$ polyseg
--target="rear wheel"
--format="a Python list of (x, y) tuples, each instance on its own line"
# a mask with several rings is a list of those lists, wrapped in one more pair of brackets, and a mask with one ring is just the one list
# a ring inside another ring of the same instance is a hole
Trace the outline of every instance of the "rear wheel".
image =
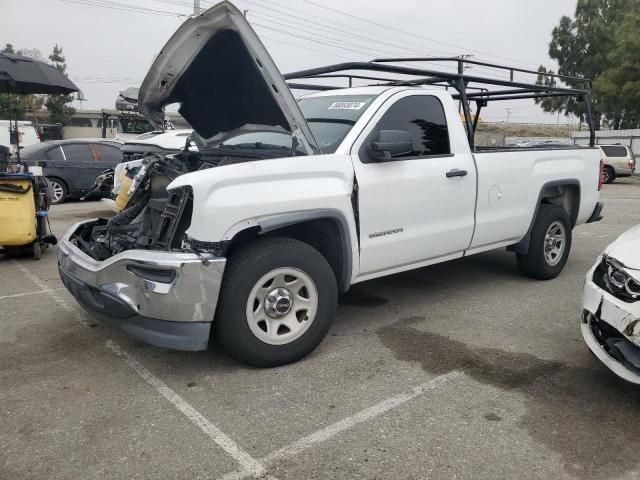
[(51, 204), (59, 204), (63, 203), (66, 199), (68, 195), (68, 188), (65, 182), (57, 178), (53, 177), (47, 177), (53, 196)]
[(333, 321), (337, 304), (337, 286), (333, 272), (326, 259), (316, 250), (307, 244), (293, 239), (283, 238), (266, 238), (256, 242), (231, 258), (228, 263), (213, 331), (228, 352), (238, 359), (257, 367), (270, 367), (282, 365), (299, 360), (315, 349), (326, 335)]
[(616, 178), (616, 174), (614, 169), (610, 166), (605, 166), (603, 172), (603, 183), (608, 184), (613, 183)]
[(544, 280), (554, 278), (562, 271), (570, 253), (572, 234), (570, 218), (565, 209), (557, 205), (541, 204), (531, 232), (529, 251), (525, 254), (517, 254), (517, 260), (520, 271), (530, 277)]

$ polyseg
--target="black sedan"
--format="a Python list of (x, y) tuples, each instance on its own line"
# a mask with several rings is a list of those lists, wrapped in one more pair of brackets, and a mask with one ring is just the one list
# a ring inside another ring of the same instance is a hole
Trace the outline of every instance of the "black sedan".
[(21, 150), (21, 159), (28, 165), (38, 164), (43, 167), (43, 174), (48, 178), (54, 194), (53, 203), (58, 204), (72, 197), (81, 197), (93, 189), (96, 178), (106, 169), (113, 169), (117, 164), (122, 162), (121, 143), (112, 140), (96, 139), (69, 139), (65, 140), (48, 141), (26, 147)]

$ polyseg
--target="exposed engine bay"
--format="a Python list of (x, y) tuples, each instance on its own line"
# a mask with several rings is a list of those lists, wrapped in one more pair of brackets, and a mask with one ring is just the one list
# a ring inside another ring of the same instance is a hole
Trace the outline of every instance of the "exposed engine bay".
[(181, 153), (163, 156), (152, 153), (146, 156), (142, 166), (131, 185), (129, 201), (122, 211), (110, 219), (102, 218), (84, 225), (71, 237), (71, 242), (94, 259), (102, 261), (123, 251), (133, 249), (170, 250), (180, 250), (195, 253), (205, 251), (197, 241), (197, 248), (190, 244), (185, 233), (190, 226), (192, 207), (192, 193), (190, 187), (184, 187), (167, 190), (167, 186), (176, 178), (184, 174), (221, 166), (271, 158), (278, 158), (292, 155), (292, 150), (258, 143), (254, 145), (222, 146), (201, 152), (190, 151), (186, 147)]

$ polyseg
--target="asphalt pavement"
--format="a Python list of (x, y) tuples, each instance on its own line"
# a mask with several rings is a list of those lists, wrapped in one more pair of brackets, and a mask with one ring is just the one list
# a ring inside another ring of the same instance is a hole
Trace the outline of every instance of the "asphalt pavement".
[[(272, 369), (255, 369), (236, 362), (216, 345), (205, 352), (176, 352), (148, 346), (94, 320), (77, 305), (58, 279), (55, 248), (47, 250), (42, 259), (0, 257), (0, 479), (181, 479), (202, 478), (353, 479), (640, 478), (639, 445), (640, 389), (617, 379), (587, 351), (579, 331), (583, 277), (605, 246), (640, 220), (640, 181), (626, 178), (604, 188), (605, 218), (600, 222), (575, 228), (571, 256), (563, 273), (552, 281), (535, 281), (519, 275), (513, 255), (500, 250), (360, 284), (343, 296), (331, 332), (313, 355), (293, 365)], [(79, 220), (110, 214), (102, 202), (73, 202), (53, 207), (49, 216), (58, 236)]]

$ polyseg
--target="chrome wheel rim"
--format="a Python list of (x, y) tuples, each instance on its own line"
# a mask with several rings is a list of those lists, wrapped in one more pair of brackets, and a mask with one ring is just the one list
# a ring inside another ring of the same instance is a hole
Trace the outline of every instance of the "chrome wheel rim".
[(605, 168), (603, 172), (603, 183), (609, 183), (610, 177), (609, 171), (608, 168)]
[(548, 228), (545, 237), (545, 243), (544, 250), (545, 260), (548, 265), (553, 266), (557, 265), (561, 260), (564, 254), (566, 246), (566, 231), (564, 225), (558, 221), (554, 221)]
[(61, 184), (55, 181), (49, 180), (53, 194), (53, 202), (55, 203), (59, 202), (62, 198), (64, 194), (64, 190)]
[(309, 329), (315, 318), (318, 308), (318, 293), (314, 282), (305, 272), (294, 268), (277, 268), (266, 274), (257, 281), (251, 291), (247, 301), (246, 310), (246, 316), (249, 328), (256, 337), (263, 342), (272, 345), (282, 345), (290, 343), (298, 339)]

